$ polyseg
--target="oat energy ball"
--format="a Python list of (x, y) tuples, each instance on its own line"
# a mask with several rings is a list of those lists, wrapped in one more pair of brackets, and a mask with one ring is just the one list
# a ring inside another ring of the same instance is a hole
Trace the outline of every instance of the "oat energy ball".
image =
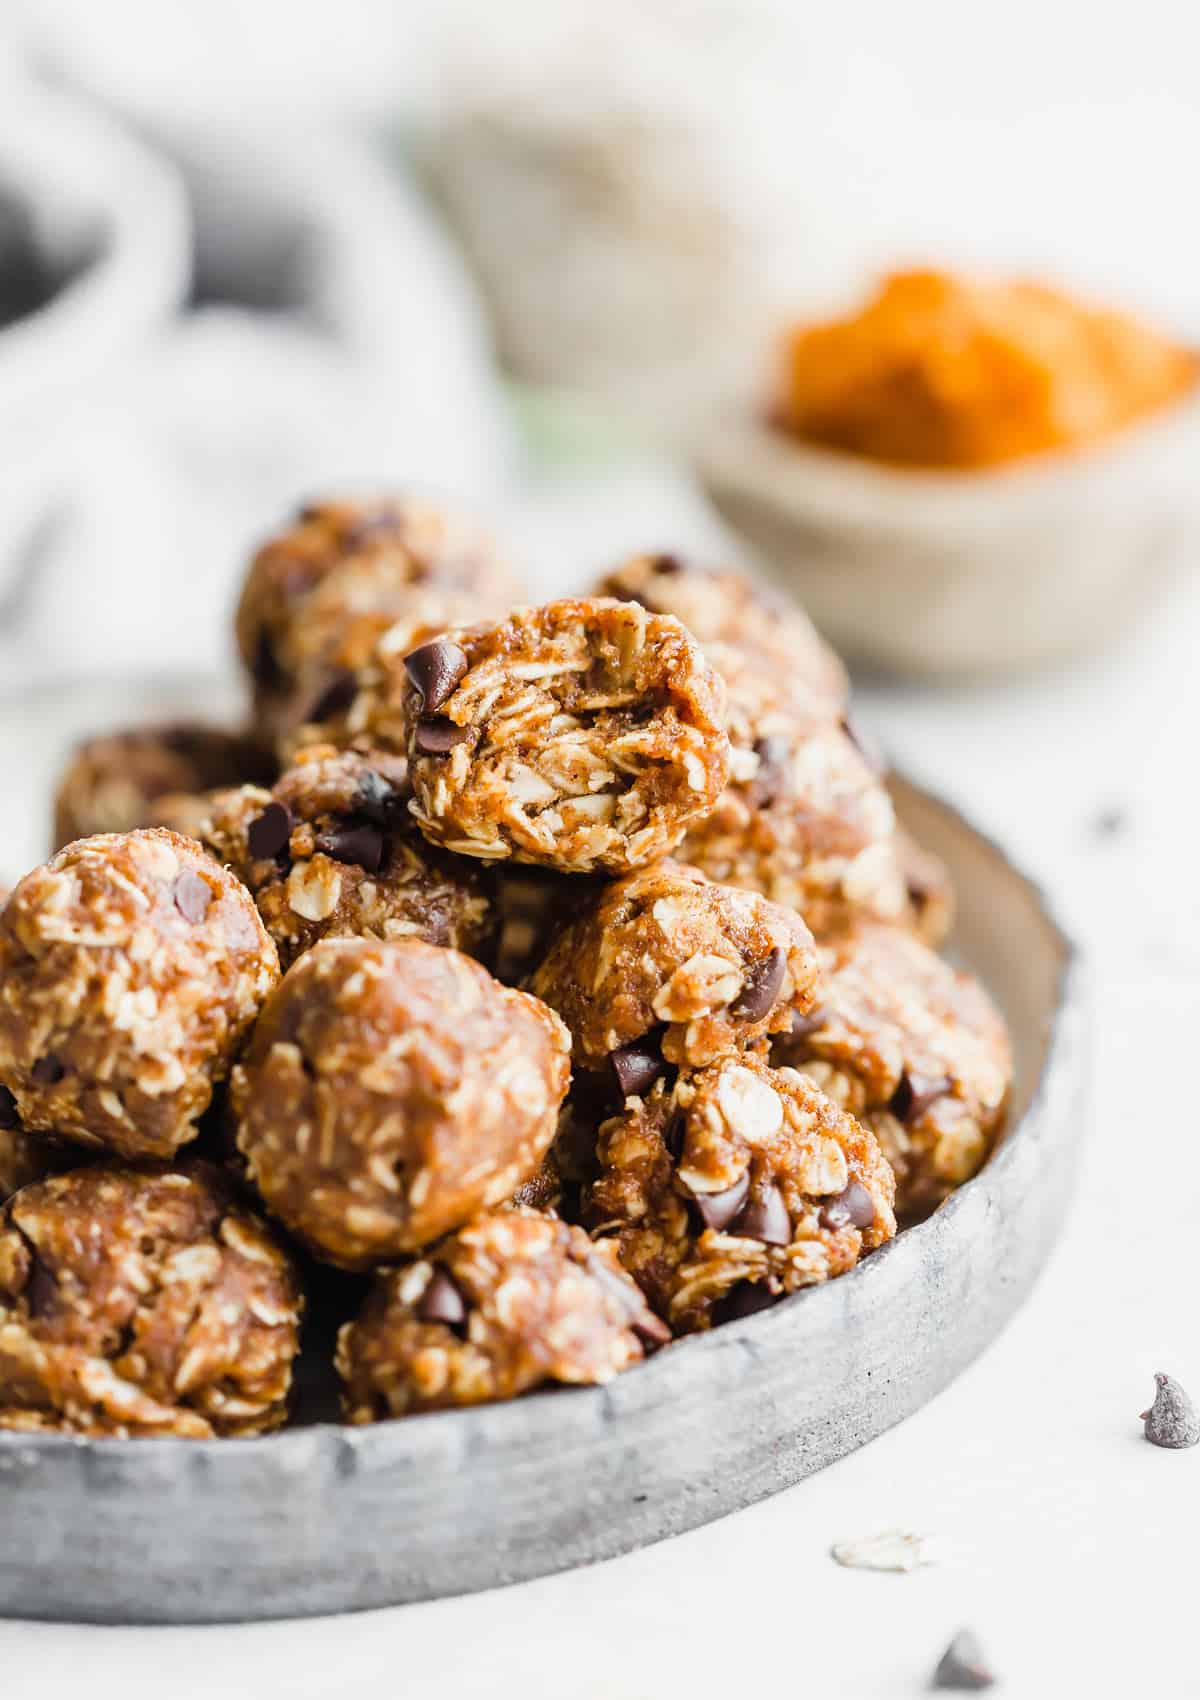
[(194, 842), (161, 829), (89, 838), (70, 845), (19, 883), (0, 916), (0, 1081), (13, 1095), (24, 1126), (127, 1156), (167, 1157), (196, 1135), (196, 1125), (279, 974), (277, 954), (247, 890)]
[(161, 825), (176, 827), (180, 799), (220, 787), (269, 782), (274, 776), (272, 760), (252, 736), (196, 724), (182, 723), (109, 734), (92, 739), (77, 748), (60, 778), (54, 805), (54, 849), (83, 837)]
[(901, 929), (873, 926), (860, 929), (823, 952), (825, 973), (819, 1009), (795, 1015), (792, 1033), (775, 1041), (771, 1059), (802, 1070), (874, 1132), (897, 1175), (897, 1210), (905, 1222), (924, 1216), (981, 1167), (999, 1133), (1012, 1076), (1012, 1058), (1005, 1024), (981, 986), (970, 975), (954, 970), (919, 940)]
[(412, 811), (427, 838), (454, 851), (490, 860), (514, 859), (576, 873), (620, 873), (669, 853), (690, 826), (708, 815), (727, 780), (729, 749), (723, 726), (724, 695), (720, 681), (679, 622), (631, 603), (570, 599), (516, 612), (498, 627), (449, 633), (406, 657), (408, 682), (401, 704), (414, 797)]
[(196, 1164), (185, 1173), (96, 1166), (25, 1188), (0, 1214), (0, 1427), (67, 1430), (88, 1435), (207, 1437), (256, 1434), (278, 1428), (285, 1418), (303, 1302), (293, 1265), (262, 1222), (236, 1204), (218, 1173)]
[(419, 939), (479, 955), (489, 950), (496, 928), (496, 912), (485, 869), (431, 848), (409, 815), (405, 759), (376, 752), (365, 754), (317, 746), (303, 752), (270, 792), (251, 786), (213, 796), (202, 832), (204, 844), (236, 873), (252, 893), (285, 967), (322, 937), (367, 936), (387, 940)]
[(322, 1259), (355, 1269), (417, 1250), (487, 1206), (508, 1198), (534, 1171), (550, 1143), (569, 1078), (569, 1037), (558, 1018), (534, 998), (499, 985), (479, 964), (456, 952), (419, 943), (389, 944), (366, 940), (326, 940), (297, 961), (267, 1005), (244, 1059), (234, 1072), (231, 1095), (241, 1153), (268, 1207)]
[(817, 950), (803, 920), (754, 893), (713, 884), (697, 871), (666, 859), (605, 886), (560, 933), (530, 981), (530, 990), (561, 1015), (572, 1033), (574, 1062), (582, 1070), (611, 1069), (619, 1096), (644, 1093), (670, 1064), (700, 1067), (791, 1026), (791, 1010), (811, 1007), (819, 973)]
[(712, 1326), (766, 1307), (783, 1295), (841, 1274), (895, 1233), (893, 1176), (874, 1136), (804, 1076), (790, 1069), (774, 1069), (752, 1055), (658, 1083), (646, 1099), (630, 1099), (622, 1114), (602, 1125), (597, 1149), (602, 1173), (589, 1189), (584, 1218), (595, 1234), (616, 1239), (623, 1265), (641, 1286), (652, 1306), (678, 1334)]
[(377, 638), (397, 624), (401, 652), (442, 627), (499, 616), (518, 598), (514, 576), (490, 536), (470, 520), (414, 498), (385, 497), (371, 500), (324, 500), (308, 506), (255, 554), (246, 578), (236, 616), (237, 645), (253, 682), (257, 715), (264, 724), (278, 730), (304, 720), (333, 718), (353, 693), (352, 671), (367, 660)]
[(621, 1271), (614, 1245), (594, 1244), (582, 1230), (528, 1210), (484, 1214), (436, 1247), (428, 1257), (381, 1274), (358, 1319), (341, 1329), (337, 1357), (347, 1419), (358, 1424), (414, 1413), (509, 1399), (548, 1383), (605, 1383), (669, 1339), (669, 1331), (649, 1310), (636, 1284)]

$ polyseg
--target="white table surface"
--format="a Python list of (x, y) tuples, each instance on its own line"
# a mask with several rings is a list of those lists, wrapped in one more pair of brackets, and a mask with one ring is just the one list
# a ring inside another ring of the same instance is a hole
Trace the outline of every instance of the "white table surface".
[[(1058, 1253), (1028, 1306), (980, 1361), (920, 1414), (821, 1475), (735, 1517), (619, 1561), (488, 1595), (337, 1620), (198, 1630), (119, 1630), (0, 1622), (0, 1695), (43, 1700), (200, 1700), (212, 1696), (321, 1700), (436, 1695), (442, 1700), (696, 1700), (735, 1694), (890, 1697), (921, 1693), (944, 1643), (961, 1624), (976, 1628), (1009, 1695), (1200, 1693), (1193, 1611), (1200, 1450), (1171, 1454), (1145, 1445), (1137, 1415), (1153, 1396), (1152, 1372), (1165, 1368), (1200, 1396), (1200, 1337), (1193, 1272), (1193, 1225), (1200, 1192), (1200, 1134), (1182, 1068), (1200, 1033), (1200, 922), (1196, 893), (1199, 588), (1186, 588), (1117, 654), (1055, 675), (985, 689), (944, 692), (862, 684), (860, 706), (900, 764), (940, 787), (1040, 873), (1091, 955), (1096, 1008), (1094, 1124), (1078, 1195)], [(627, 542), (701, 534), (698, 518), (631, 489), (593, 503), (588, 551), (593, 563)], [(938, 1536), (949, 1549), (943, 1563), (908, 1576), (839, 1569), (827, 1554), (833, 1540), (897, 1526)], [(523, 515), (535, 554), (558, 534), (553, 501)], [(1096, 830), (1097, 817), (1120, 811), (1119, 830)]]

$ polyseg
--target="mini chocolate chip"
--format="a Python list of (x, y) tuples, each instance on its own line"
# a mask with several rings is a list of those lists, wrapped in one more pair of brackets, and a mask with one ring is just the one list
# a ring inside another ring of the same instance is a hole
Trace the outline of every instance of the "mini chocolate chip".
[(368, 872), (377, 873), (382, 863), (385, 843), (383, 834), (379, 828), (369, 823), (348, 825), (317, 837), (316, 849), (342, 863), (358, 866)]
[(657, 1350), (671, 1342), (672, 1334), (668, 1325), (652, 1313), (647, 1312), (634, 1320), (631, 1325), (631, 1330), (642, 1345), (646, 1355), (650, 1355)]
[(682, 1113), (676, 1113), (667, 1125), (662, 1136), (665, 1148), (674, 1161), (678, 1162), (682, 1154), (685, 1141), (686, 1122)]
[(438, 716), (421, 717), (417, 723), (414, 736), (414, 746), (418, 753), (429, 755), (443, 755), (468, 738), (470, 733), (470, 727), (460, 727), (447, 718)]
[(55, 1055), (49, 1054), (38, 1059), (33, 1065), (30, 1071), (31, 1079), (37, 1084), (47, 1086), (53, 1085), (62, 1080), (66, 1071), (64, 1066)]
[(184, 918), (193, 925), (203, 921), (212, 903), (213, 893), (206, 881), (198, 874), (189, 870), (180, 874), (174, 883), (173, 892), (174, 904)]
[(286, 675), (278, 660), (271, 638), (266, 632), (261, 632), (256, 642), (251, 672), (256, 682), (265, 689), (278, 690), (286, 681)]
[(764, 1283), (742, 1281), (721, 1298), (713, 1308), (712, 1320), (714, 1327), (745, 1318), (772, 1307), (782, 1295), (773, 1293)]
[(665, 553), (657, 555), (654, 559), (654, 570), (661, 575), (668, 576), (674, 576), (686, 572), (685, 564), (676, 553)]
[(741, 1236), (755, 1239), (768, 1245), (787, 1246), (791, 1241), (791, 1225), (789, 1213), (781, 1192), (774, 1184), (769, 1184), (759, 1196), (750, 1198), (733, 1225), (732, 1231)]
[(791, 1017), (790, 1039), (798, 1039), (809, 1036), (825, 1025), (829, 1018), (829, 1011), (823, 1006), (818, 1006), (806, 1012), (793, 1011)]
[(281, 802), (273, 801), (249, 825), (247, 832), (247, 845), (251, 857), (256, 860), (268, 860), (274, 858), (288, 846), (292, 828), (292, 819), (289, 811)]
[(25, 1285), (24, 1294), (30, 1317), (36, 1320), (47, 1316), (56, 1306), (59, 1289), (58, 1281), (35, 1249), (31, 1248), (29, 1274)]
[(1165, 1373), (1159, 1372), (1155, 1374), (1156, 1394), (1152, 1407), (1140, 1415), (1145, 1425), (1145, 1438), (1156, 1446), (1171, 1449), (1181, 1449), (1193, 1446), (1200, 1442), (1200, 1419), (1192, 1402), (1181, 1386)]
[(759, 1021), (770, 1012), (778, 998), (786, 974), (787, 956), (783, 948), (777, 947), (749, 969), (740, 993), (730, 1007), (731, 1014), (751, 1022)]
[(934, 1672), (931, 1685), (935, 1689), (958, 1691), (982, 1691), (994, 1685), (996, 1679), (985, 1660), (977, 1637), (968, 1629), (957, 1633), (943, 1654)]
[(638, 1291), (594, 1254), (587, 1261), (588, 1272), (619, 1302), (630, 1317), (629, 1327), (642, 1344), (647, 1354), (670, 1341), (672, 1337), (669, 1327), (652, 1313), (646, 1313), (640, 1303)]
[(888, 770), (888, 764), (878, 744), (873, 737), (863, 731), (860, 725), (848, 715), (843, 715), (840, 721), (840, 727), (846, 737), (856, 749), (869, 769), (878, 777), (884, 776)]
[(876, 1208), (870, 1192), (859, 1181), (852, 1179), (843, 1191), (825, 1202), (819, 1214), (820, 1225), (830, 1231), (837, 1231), (847, 1226), (853, 1226), (862, 1230), (872, 1225), (876, 1218)]
[(651, 1032), (611, 1053), (609, 1059), (622, 1097), (643, 1096), (663, 1073), (666, 1066), (661, 1051), (661, 1033)]
[(451, 640), (440, 638), (422, 645), (405, 658), (404, 665), (411, 683), (422, 699), (422, 712), (434, 713), (448, 700), (468, 670), (468, 658), (463, 649)]
[(905, 1070), (889, 1102), (889, 1109), (901, 1122), (910, 1123), (919, 1120), (935, 1101), (951, 1092), (953, 1088), (953, 1082), (945, 1076), (926, 1075), (916, 1071)]
[(308, 710), (308, 721), (319, 722), (339, 716), (351, 706), (358, 692), (358, 679), (354, 671), (348, 668), (337, 671), (323, 687)]
[(418, 1303), (416, 1312), (420, 1320), (431, 1323), (439, 1323), (456, 1329), (466, 1322), (467, 1314), (467, 1305), (459, 1288), (446, 1270), (436, 1267)]
[(10, 1130), (17, 1129), (21, 1126), (16, 1100), (13, 1094), (6, 1087), (0, 1087), (0, 1129)]
[(746, 1201), (750, 1186), (750, 1176), (748, 1170), (730, 1187), (718, 1193), (692, 1193), (691, 1197), (705, 1228), (720, 1231), (729, 1225), (738, 1215)]
[(355, 796), (354, 811), (375, 825), (387, 827), (404, 808), (405, 797), (400, 787), (373, 769), (365, 772), (359, 781)]
[(778, 799), (786, 791), (791, 750), (788, 739), (778, 734), (773, 734), (757, 740), (752, 749), (759, 761), (758, 770), (749, 788), (749, 796), (753, 806), (764, 807)]

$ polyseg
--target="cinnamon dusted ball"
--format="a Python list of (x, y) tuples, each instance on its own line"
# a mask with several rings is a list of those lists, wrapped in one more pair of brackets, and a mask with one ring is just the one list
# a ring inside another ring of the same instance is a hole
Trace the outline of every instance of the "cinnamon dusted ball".
[(201, 1164), (182, 1172), (95, 1166), (24, 1188), (0, 1214), (0, 1427), (63, 1430), (92, 1435), (207, 1437), (256, 1434), (280, 1427), (285, 1417), (303, 1305), (295, 1269), (263, 1223), (235, 1203), (220, 1175)]
[(804, 1076), (790, 1069), (773, 1069), (756, 1056), (742, 1056), (657, 1084), (645, 1099), (628, 1099), (623, 1113), (602, 1125), (598, 1142), (599, 1176), (588, 1190), (584, 1217), (594, 1234), (616, 1239), (623, 1265), (638, 1281), (654, 1309), (679, 1333), (704, 1328), (766, 1307), (784, 1295), (837, 1276), (895, 1233), (893, 1176), (874, 1136)]
[(390, 944), (361, 939), (324, 941), (297, 961), (267, 1005), (243, 1060), (234, 1071), (231, 1094), (241, 1153), (268, 1207), (320, 1257), (348, 1268), (364, 1267), (417, 1249), (456, 1227), (480, 1209), (508, 1198), (534, 1171), (551, 1141), (569, 1077), (569, 1038), (559, 1019), (535, 998), (501, 986), (477, 963), (456, 952), (419, 943)]
[(917, 938), (897, 927), (864, 926), (822, 952), (824, 973), (819, 1009), (796, 1013), (791, 1034), (776, 1039), (771, 1059), (801, 1069), (874, 1132), (897, 1175), (897, 1211), (906, 1222), (923, 1217), (982, 1166), (1000, 1130), (1012, 1077), (1012, 1055), (1004, 1021), (979, 983), (946, 963)]
[(645, 1093), (668, 1064), (700, 1067), (790, 1027), (791, 1009), (811, 1007), (818, 978), (818, 955), (810, 933), (800, 917), (753, 893), (713, 884), (697, 871), (667, 859), (604, 886), (561, 932), (530, 980), (530, 991), (559, 1012), (572, 1034), (575, 1065), (586, 1070), (611, 1069), (619, 1096)]
[(360, 936), (390, 940), (419, 939), (482, 956), (489, 952), (496, 930), (496, 909), (485, 869), (431, 848), (408, 814), (406, 766), (402, 757), (315, 747), (305, 751), (269, 792), (250, 787), (214, 796), (202, 832), (202, 841), (246, 883), (286, 966), (323, 937)]
[(336, 1353), (348, 1421), (359, 1424), (415, 1413), (510, 1399), (548, 1383), (605, 1383), (669, 1339), (669, 1332), (649, 1310), (637, 1286), (622, 1272), (613, 1246), (592, 1243), (582, 1230), (530, 1210), (511, 1210), (482, 1215), (437, 1246), (429, 1256), (381, 1274), (358, 1319), (342, 1328)]
[[(164, 825), (178, 831), (180, 822), (199, 819), (194, 802), (197, 793), (247, 783), (270, 783), (276, 769), (273, 759), (252, 736), (187, 722), (109, 734), (88, 740), (77, 748), (60, 778), (54, 805), (54, 849), (86, 836)], [(192, 814), (184, 816), (185, 800), (193, 800)]]
[(289, 735), (304, 721), (337, 723), (352, 693), (352, 673), (368, 660), (376, 640), (397, 626), (400, 653), (445, 626), (498, 616), (518, 598), (514, 576), (491, 537), (473, 521), (419, 500), (385, 496), (368, 500), (332, 499), (312, 503), (257, 552), (248, 570), (235, 620), (239, 650), (253, 682), (257, 717), (264, 726)]
[(368, 716), (388, 741), (406, 738), (416, 820), (430, 842), (484, 860), (528, 862), (572, 873), (620, 873), (663, 856), (711, 810), (728, 776), (729, 746), (723, 728), (724, 694), (719, 680), (679, 622), (649, 614), (637, 604), (572, 599), (517, 611), (499, 626), (448, 633), (405, 658), (407, 685), (376, 700)]
[(277, 954), (247, 890), (195, 843), (162, 829), (88, 838), (72, 844), (20, 881), (0, 916), (0, 1081), (12, 1094), (25, 1127), (128, 1156), (167, 1157), (188, 1141), (279, 973)]

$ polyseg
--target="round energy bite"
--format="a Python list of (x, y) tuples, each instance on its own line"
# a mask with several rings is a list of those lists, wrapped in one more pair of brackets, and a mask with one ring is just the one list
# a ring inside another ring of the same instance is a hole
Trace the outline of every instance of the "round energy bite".
[(485, 955), (497, 929), (495, 907), (484, 870), (428, 846), (407, 812), (408, 789), (405, 759), (376, 752), (365, 754), (317, 746), (303, 752), (270, 792), (252, 786), (213, 796), (202, 832), (203, 842), (240, 877), (252, 893), (285, 967), (322, 938), (363, 936), (389, 940), (417, 939)]
[(551, 1141), (569, 1077), (569, 1038), (558, 1017), (529, 995), (501, 986), (476, 962), (456, 952), (419, 943), (390, 944), (358, 939), (324, 941), (295, 963), (266, 1007), (230, 1088), (239, 1148), (268, 1207), (320, 1257), (348, 1268), (361, 1268), (418, 1249), (486, 1207), (508, 1198), (534, 1171)]
[(615, 1238), (623, 1265), (675, 1332), (690, 1332), (763, 1308), (788, 1293), (842, 1274), (895, 1232), (893, 1176), (874, 1136), (799, 1072), (769, 1067), (749, 1054), (656, 1085), (647, 1098), (628, 1100), (624, 1112), (601, 1126), (597, 1148), (601, 1174), (588, 1189), (584, 1218), (595, 1235)]
[(96, 1166), (26, 1187), (0, 1212), (0, 1426), (130, 1436), (171, 1434), (191, 1438), (262, 1433), (283, 1424), (298, 1344), (302, 1298), (293, 1265), (262, 1222), (236, 1204), (218, 1173), (196, 1164), (185, 1173)]
[(381, 1274), (358, 1319), (342, 1328), (336, 1352), (347, 1420), (357, 1425), (408, 1414), (514, 1398), (546, 1383), (606, 1383), (670, 1337), (632, 1280), (621, 1271), (615, 1246), (593, 1243), (582, 1230), (533, 1211), (513, 1209), (482, 1215), (442, 1243), (427, 1257)]
[(88, 838), (72, 844), (20, 881), (0, 916), (0, 1082), (12, 1093), (24, 1126), (127, 1156), (167, 1157), (188, 1141), (279, 974), (277, 954), (246, 888), (192, 841), (162, 829)]
[(400, 722), (406, 729), (415, 818), (429, 840), (464, 854), (491, 860), (513, 859), (576, 873), (621, 873), (669, 853), (688, 828), (710, 812), (728, 777), (729, 745), (723, 729), (724, 694), (719, 680), (679, 622), (629, 603), (573, 599), (517, 611), (496, 627), (448, 633), (405, 659), (408, 683), (399, 704)]
[(723, 1055), (746, 1049), (770, 1033), (790, 1029), (791, 1009), (811, 1007), (819, 973), (816, 945), (801, 918), (754, 893), (710, 883), (701, 872), (666, 859), (605, 886), (561, 932), (530, 980), (530, 990), (562, 1016), (572, 1034), (574, 1063), (583, 1070), (611, 1069), (619, 1096), (645, 1093), (668, 1064), (702, 1067)]
[(953, 969), (917, 938), (899, 928), (864, 926), (823, 951), (824, 976), (818, 1009), (796, 1013), (791, 1034), (776, 1039), (771, 1060), (800, 1069), (874, 1131), (897, 1176), (897, 1211), (905, 1222), (923, 1217), (982, 1166), (1000, 1130), (1012, 1076), (1012, 1055), (1004, 1021), (981, 986), (970, 975)]

